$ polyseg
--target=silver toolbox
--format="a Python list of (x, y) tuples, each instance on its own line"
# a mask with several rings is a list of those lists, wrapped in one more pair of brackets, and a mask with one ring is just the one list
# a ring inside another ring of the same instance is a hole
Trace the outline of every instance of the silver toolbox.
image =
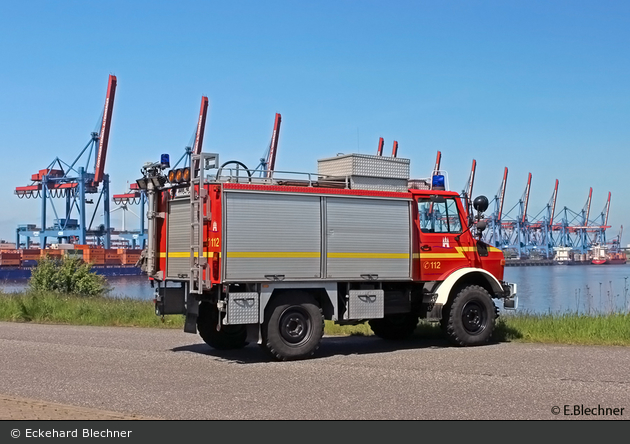
[(259, 322), (259, 294), (256, 292), (245, 292), (241, 293), (229, 293), (228, 298), (226, 324), (254, 324)]
[(401, 179), (408, 180), (410, 173), (410, 160), (402, 158), (381, 156), (362, 154), (345, 154), (334, 157), (322, 159), (318, 159), (318, 174), (326, 176), (338, 177), (347, 176), (359, 176), (376, 177), (394, 179)]
[(375, 289), (371, 290), (349, 290), (348, 305), (344, 318), (347, 319), (365, 319), (382, 318), (384, 315), (384, 291)]

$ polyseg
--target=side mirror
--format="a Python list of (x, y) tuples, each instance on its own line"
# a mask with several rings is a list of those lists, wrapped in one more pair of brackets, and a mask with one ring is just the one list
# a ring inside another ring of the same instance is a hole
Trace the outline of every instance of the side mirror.
[(481, 220), (477, 222), (476, 227), (479, 233), (483, 232), (487, 227), (487, 224), (485, 220)]
[(474, 199), (473, 204), (474, 209), (480, 213), (482, 213), (488, 209), (489, 203), (488, 198), (482, 195)]

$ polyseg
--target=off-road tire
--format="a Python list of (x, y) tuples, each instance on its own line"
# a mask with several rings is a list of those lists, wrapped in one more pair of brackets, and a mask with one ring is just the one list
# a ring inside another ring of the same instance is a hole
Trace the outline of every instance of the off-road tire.
[(380, 338), (387, 340), (401, 340), (409, 338), (415, 330), (418, 324), (419, 319), (418, 316), (410, 313), (387, 315), (383, 318), (369, 320), (368, 323), (374, 334)]
[(197, 320), (197, 328), (202, 339), (211, 347), (218, 350), (226, 350), (242, 348), (247, 345), (246, 339), (247, 335), (246, 327), (243, 325), (221, 325), (221, 329), (217, 332), (218, 319), (219, 313), (216, 305), (209, 302), (202, 302), (199, 307), (199, 312)]
[(449, 309), (444, 313), (443, 324), (445, 327), (447, 337), (454, 344), (460, 346), (472, 346), (486, 344), (490, 339), (494, 330), (497, 312), (494, 304), (487, 290), (480, 286), (474, 285), (470, 285), (460, 290), (455, 297), (450, 305)]
[(307, 293), (301, 292), (285, 292), (271, 299), (265, 310), (265, 321), (262, 325), (261, 331), (263, 344), (271, 355), (277, 360), (284, 361), (304, 359), (312, 356), (319, 347), (324, 331), (324, 319), (321, 309), (314, 298)]

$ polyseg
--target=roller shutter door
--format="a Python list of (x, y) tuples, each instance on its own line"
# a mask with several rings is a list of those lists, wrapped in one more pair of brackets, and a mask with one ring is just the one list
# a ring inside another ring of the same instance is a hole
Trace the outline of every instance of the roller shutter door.
[(225, 193), (225, 205), (225, 278), (229, 281), (264, 281), (275, 275), (282, 279), (313, 279), (321, 277), (321, 231), (320, 198), (316, 196), (230, 192)]
[(167, 277), (173, 279), (188, 279), (190, 272), (190, 232), (191, 224), (190, 199), (177, 199), (169, 202), (167, 218), (167, 261), (166, 269)]
[(355, 279), (368, 274), (377, 275), (377, 279), (400, 278), (410, 278), (410, 209), (408, 201), (403, 201), (351, 198), (329, 198), (327, 200), (327, 220), (326, 231), (327, 253), (327, 278), (344, 279)]

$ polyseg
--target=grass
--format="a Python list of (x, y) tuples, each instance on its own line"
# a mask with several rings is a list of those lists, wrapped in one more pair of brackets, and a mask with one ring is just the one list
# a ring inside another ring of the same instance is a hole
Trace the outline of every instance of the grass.
[(500, 340), (535, 343), (555, 343), (579, 345), (618, 345), (625, 346), (630, 345), (630, 313), (597, 313), (592, 315), (573, 313), (539, 315), (527, 313), (500, 316), (495, 336)]
[(166, 316), (164, 322), (155, 314), (152, 302), (125, 298), (91, 297), (83, 297), (45, 292), (33, 292), (4, 294), (0, 292), (0, 321), (28, 322), (41, 323), (101, 326), (122, 326), (172, 328), (183, 328), (183, 316)]
[[(183, 329), (184, 317), (177, 315), (166, 316), (163, 320), (154, 313), (153, 302), (126, 298), (92, 297), (83, 297), (44, 292), (6, 293), (0, 292), (0, 321), (25, 322), (101, 326), (122, 326)], [(501, 315), (497, 322), (494, 339), (498, 341), (587, 345), (630, 345), (630, 313), (604, 313), (592, 315), (574, 313), (542, 315), (527, 313)], [(354, 335), (369, 336), (373, 334), (367, 323), (350, 326), (341, 326), (326, 320), (325, 327), (325, 335)], [(438, 325), (420, 322), (414, 336), (429, 339), (436, 339), (444, 337)]]

